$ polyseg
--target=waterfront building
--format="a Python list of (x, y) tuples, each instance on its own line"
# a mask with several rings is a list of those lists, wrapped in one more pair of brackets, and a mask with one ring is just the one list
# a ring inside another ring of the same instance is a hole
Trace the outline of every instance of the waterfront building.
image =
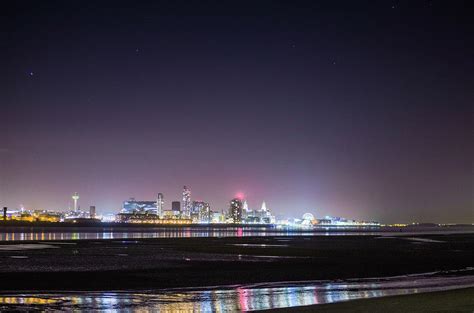
[(165, 219), (176, 219), (180, 218), (180, 213), (179, 211), (171, 210), (163, 210), (163, 216), (161, 216)]
[(151, 213), (157, 211), (157, 202), (155, 201), (138, 201), (134, 199), (136, 198), (130, 198), (130, 199), (123, 202), (121, 213), (147, 212)]
[(189, 219), (179, 218), (181, 219), (171, 217), (169, 218), (160, 218), (155, 214), (148, 214), (148, 212), (137, 212), (133, 213), (120, 213), (116, 215), (116, 222), (121, 223), (147, 224), (176, 224), (180, 225), (185, 224), (191, 224), (192, 221)]
[(163, 216), (164, 204), (164, 197), (162, 193), (158, 193), (157, 199), (156, 210), (156, 214), (161, 217)]
[(250, 212), (248, 204), (246, 200), (245, 199), (243, 203), (242, 216), (242, 220), (248, 219), (246, 218), (248, 217)]
[(190, 189), (186, 186), (183, 187), (182, 198), (182, 216), (184, 216), (186, 218), (190, 218), (191, 214), (192, 205), (191, 198), (191, 193)]
[(211, 217), (212, 213), (211, 211), (210, 204), (205, 202), (200, 202), (199, 206), (198, 215), (198, 219), (200, 223), (207, 223), (211, 222)]
[(60, 222), (63, 214), (64, 213), (51, 211), (43, 210), (25, 210), (21, 211), (17, 210), (13, 210), (11, 211), (7, 211), (8, 217), (9, 220), (13, 220), (31, 222)]
[(242, 221), (242, 209), (243, 205), (241, 200), (237, 198), (235, 198), (230, 201), (229, 216), (233, 223), (241, 223)]
[(248, 206), (245, 205), (246, 201), (245, 200), (243, 208), (244, 206), (244, 208), (242, 212), (242, 223), (249, 224), (274, 224), (276, 223), (276, 219), (269, 209), (267, 209), (266, 204), (267, 203), (263, 202), (260, 210), (256, 210), (248, 209)]
[(339, 217), (335, 217), (327, 216), (323, 219), (315, 219), (313, 224), (317, 225), (326, 226), (369, 226), (376, 227), (380, 226), (380, 223), (375, 221), (361, 221)]
[(225, 214), (222, 212), (211, 212), (211, 223), (225, 223), (226, 217), (225, 219)]
[(193, 222), (202, 223), (209, 223), (211, 220), (211, 212), (209, 203), (208, 203), (201, 201), (193, 201), (192, 204), (191, 214), (191, 218)]

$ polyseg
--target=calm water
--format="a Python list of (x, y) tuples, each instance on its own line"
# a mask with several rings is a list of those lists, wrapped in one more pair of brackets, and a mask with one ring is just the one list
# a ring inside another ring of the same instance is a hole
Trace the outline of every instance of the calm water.
[(272, 283), (241, 286), (234, 286), (193, 289), (174, 289), (150, 291), (116, 292), (27, 293), (15, 294), (0, 294), (0, 310), (30, 310), (34, 309), (47, 310), (69, 310), (136, 312), (225, 312), (248, 311), (277, 308), (293, 307), (347, 301), (357, 299), (409, 294), (453, 289), (465, 287), (474, 287), (474, 275), (451, 276), (436, 274), (418, 275), (377, 279), (338, 281), (312, 281), (297, 283)]
[(168, 228), (141, 228), (137, 227), (131, 228), (124, 227), (116, 228), (85, 227), (67, 228), (63, 228), (21, 227), (8, 228), (0, 229), (0, 241), (54, 240), (52, 241), (63, 240), (108, 239), (121, 239), (160, 238), (180, 238), (203, 237), (235, 237), (258, 236), (300, 236), (355, 235), (380, 235), (415, 234), (438, 233), (464, 233), (473, 232), (474, 228), (472, 227), (457, 229), (444, 229), (440, 228), (426, 229), (420, 229), (416, 231), (405, 231), (401, 232), (385, 231), (380, 232), (380, 229), (359, 229), (356, 231), (353, 229), (328, 230), (323, 228), (316, 231), (307, 231), (279, 230), (274, 228), (256, 227), (190, 227)]

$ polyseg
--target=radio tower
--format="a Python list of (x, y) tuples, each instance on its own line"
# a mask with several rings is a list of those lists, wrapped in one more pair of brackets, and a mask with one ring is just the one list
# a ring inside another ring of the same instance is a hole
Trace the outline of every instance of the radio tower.
[(78, 208), (77, 203), (78, 203), (79, 195), (76, 191), (72, 196), (72, 198), (74, 202), (74, 212), (77, 212)]

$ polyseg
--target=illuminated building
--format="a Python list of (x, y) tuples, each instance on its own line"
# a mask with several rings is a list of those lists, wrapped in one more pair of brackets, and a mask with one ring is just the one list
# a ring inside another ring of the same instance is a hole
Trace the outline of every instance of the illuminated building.
[(266, 204), (267, 203), (263, 202), (260, 210), (252, 210), (248, 209), (243, 211), (243, 217), (242, 222), (246, 224), (274, 224), (276, 221), (275, 217), (271, 214), (270, 210), (267, 209)]
[(209, 203), (208, 203), (201, 201), (193, 201), (192, 204), (191, 218), (194, 222), (205, 223), (209, 223), (211, 220), (211, 212)]
[(377, 227), (381, 226), (379, 222), (371, 221), (362, 221), (352, 220), (340, 217), (335, 217), (327, 216), (323, 219), (315, 219), (314, 225), (315, 224), (323, 226), (364, 226)]
[(59, 213), (55, 212), (50, 212), (45, 211), (41, 212), (37, 212), (35, 213), (36, 221), (47, 222), (59, 222), (61, 217)]
[(242, 219), (245, 220), (249, 214), (250, 210), (249, 209), (248, 204), (246, 200), (244, 200), (243, 205), (242, 215)]
[(236, 198), (235, 198), (230, 201), (229, 215), (233, 222), (234, 223), (241, 223), (242, 221), (242, 202), (240, 199)]
[(73, 202), (74, 203), (73, 210), (75, 213), (76, 211), (77, 213), (78, 207), (77, 203), (78, 204), (79, 195), (76, 191), (72, 196)]
[(157, 208), (157, 202), (155, 201), (138, 201), (134, 199), (136, 198), (131, 198), (128, 200), (123, 202), (122, 211), (120, 212), (124, 213), (145, 212), (156, 212)]
[(211, 212), (211, 222), (214, 223), (225, 223), (225, 214), (222, 212)]
[(144, 213), (120, 213), (116, 215), (115, 221), (119, 223), (124, 223), (147, 224), (176, 224), (180, 225), (185, 224), (191, 224), (192, 221), (189, 219), (178, 219), (173, 217), (167, 218), (160, 218), (155, 214), (149, 214), (146, 212)]
[(163, 217), (164, 203), (164, 197), (162, 193), (158, 193), (157, 199), (156, 210), (157, 215), (161, 217), (162, 215)]
[(163, 210), (163, 215), (161, 216), (165, 219), (178, 219), (180, 217), (180, 213), (179, 211), (169, 210)]
[(191, 192), (189, 188), (186, 186), (183, 187), (182, 198), (182, 204), (183, 202), (182, 209), (182, 215), (186, 218), (190, 218), (191, 214), (192, 205), (191, 198)]

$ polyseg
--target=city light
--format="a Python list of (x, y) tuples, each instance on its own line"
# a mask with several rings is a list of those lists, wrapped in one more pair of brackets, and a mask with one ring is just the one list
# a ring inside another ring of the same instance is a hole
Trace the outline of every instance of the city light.
[[(93, 223), (97, 222), (112, 223), (148, 224), (165, 225), (217, 224), (268, 225), (280, 228), (301, 228), (308, 229), (322, 227), (342, 228), (353, 227), (379, 227), (380, 223), (373, 221), (360, 221), (338, 217), (331, 217), (315, 218), (312, 213), (307, 213), (300, 217), (278, 219), (263, 200), (260, 209), (250, 207), (247, 200), (242, 192), (237, 192), (236, 197), (230, 200), (228, 208), (215, 209), (208, 202), (192, 200), (190, 187), (184, 186), (182, 190), (182, 201), (170, 201), (168, 207), (163, 193), (157, 193), (156, 200), (137, 200), (132, 197), (122, 202), (122, 206), (116, 214), (98, 214), (94, 205), (90, 206), (88, 211), (82, 210), (78, 203), (79, 196), (77, 192), (73, 193), (72, 198), (74, 202), (73, 208), (66, 211), (37, 209), (26, 209), (22, 207), (18, 209), (4, 209), (4, 220), (30, 222), (40, 222), (53, 223), (57, 222), (74, 223)], [(395, 226), (407, 226), (401, 224)]]

